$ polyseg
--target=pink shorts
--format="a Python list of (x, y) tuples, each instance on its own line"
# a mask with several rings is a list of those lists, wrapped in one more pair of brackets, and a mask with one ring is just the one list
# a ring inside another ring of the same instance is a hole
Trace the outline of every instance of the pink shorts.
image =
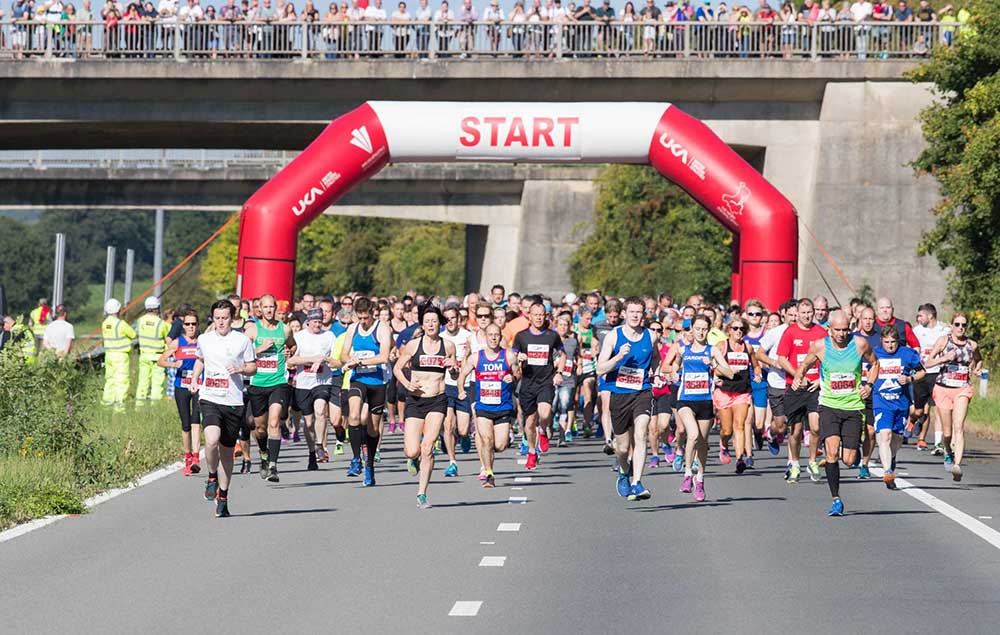
[(951, 388), (939, 385), (935, 385), (932, 391), (932, 395), (936, 406), (945, 410), (953, 410), (956, 398), (963, 397), (970, 401), (973, 398), (974, 392), (972, 385), (956, 388)]
[(713, 393), (713, 403), (716, 410), (729, 409), (737, 405), (745, 405), (749, 406), (751, 402), (751, 393), (744, 393), (728, 392), (717, 388)]

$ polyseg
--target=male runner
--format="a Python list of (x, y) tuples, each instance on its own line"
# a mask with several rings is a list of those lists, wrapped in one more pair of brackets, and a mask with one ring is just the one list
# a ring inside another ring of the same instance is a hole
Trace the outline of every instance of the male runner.
[(910, 348), (900, 346), (899, 335), (895, 329), (886, 329), (882, 331), (881, 344), (874, 352), (879, 361), (878, 378), (874, 385), (874, 426), (877, 437), (880, 457), (884, 470), (883, 482), (890, 491), (897, 489), (895, 482), (896, 456), (902, 443), (902, 435), (906, 428), (911, 402), (908, 384), (922, 380), (925, 372), (921, 364), (919, 353)]
[[(620, 325), (622, 308), (621, 302), (616, 299), (608, 301), (603, 309), (606, 319), (593, 324), (593, 332), (596, 343), (594, 356), (598, 359), (603, 345), (603, 341), (609, 333)], [(610, 456), (616, 453), (612, 444), (612, 424), (610, 406), (610, 398), (611, 392), (606, 379), (598, 373), (597, 382), (602, 431), (605, 439), (604, 453)], [(588, 307), (591, 303), (590, 298), (591, 293), (588, 297)]]
[[(914, 381), (912, 386), (913, 398), (913, 408), (910, 420), (910, 427), (919, 432), (916, 451), (927, 451), (928, 447), (926, 440), (933, 403), (932, 390), (937, 380), (941, 366), (926, 367), (926, 374), (922, 379)], [(938, 339), (950, 333), (950, 326), (937, 320), (937, 311), (935, 305), (928, 303), (920, 306), (917, 313), (917, 326), (913, 327), (914, 335), (918, 338), (921, 361), (923, 364), (930, 359), (930, 355)], [(942, 436), (942, 428), (935, 410), (933, 419), (934, 425), (934, 443), (933, 454), (943, 455)]]
[[(865, 432), (862, 444), (858, 478), (862, 480), (870, 478), (869, 463), (874, 450), (876, 431), (875, 426), (874, 395), (870, 394), (865, 400), (864, 420), (865, 424)], [(875, 311), (870, 307), (866, 306), (861, 309), (857, 323), (857, 330), (852, 334), (858, 337), (862, 337), (868, 341), (870, 347), (874, 350), (880, 347), (882, 343), (880, 334), (875, 327)], [(867, 372), (867, 363), (862, 361), (862, 373)]]
[(309, 451), (307, 471), (318, 470), (317, 453), (323, 454), (322, 442), (327, 436), (327, 409), (333, 382), (332, 372), (327, 361), (330, 356), (336, 336), (329, 330), (323, 330), (323, 321), (326, 316), (322, 307), (308, 310), (305, 328), (295, 334), (296, 354), (288, 358), (288, 364), (296, 368), (294, 383), (296, 401), (305, 419), (305, 436)]
[(518, 398), (524, 417), (524, 436), (528, 444), (526, 470), (536, 469), (538, 460), (536, 448), (540, 448), (545, 453), (548, 449), (548, 439), (539, 434), (539, 427), (546, 430), (551, 424), (554, 386), (562, 383), (561, 374), (565, 360), (561, 338), (553, 331), (545, 327), (546, 312), (543, 303), (536, 302), (530, 306), (528, 317), (531, 325), (515, 335), (512, 348), (517, 352), (517, 360), (523, 369)]
[[(784, 397), (786, 386), (785, 372), (778, 360), (777, 348), (786, 329), (797, 320), (797, 308), (794, 301), (781, 306), (784, 322), (778, 326), (765, 332), (755, 353), (759, 362), (768, 366), (767, 378), (767, 394), (772, 416), (771, 423), (768, 433), (768, 449), (773, 456), (778, 455), (787, 430), (784, 407)], [(791, 483), (797, 483), (801, 468), (798, 463), (799, 449), (798, 439), (793, 434), (789, 436), (788, 461), (784, 478)], [(794, 455), (795, 461), (791, 461)]]
[(447, 413), (444, 424), (444, 444), (450, 462), (444, 473), (445, 477), (458, 477), (458, 467), (456, 457), (456, 435), (461, 438), (462, 451), (468, 453), (471, 448), (471, 439), (469, 435), (471, 416), (471, 411), (468, 399), (460, 399), (457, 381), (458, 374), (467, 357), (477, 349), (473, 333), (462, 327), (457, 306), (451, 305), (442, 312), (445, 322), (441, 337), (452, 344), (455, 350), (456, 366), (444, 372), (445, 392), (447, 400)]

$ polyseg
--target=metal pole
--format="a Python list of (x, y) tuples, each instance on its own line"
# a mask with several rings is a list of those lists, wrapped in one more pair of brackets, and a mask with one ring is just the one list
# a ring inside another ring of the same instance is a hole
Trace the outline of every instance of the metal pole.
[(123, 301), (123, 305), (128, 305), (132, 299), (132, 290), (134, 266), (134, 257), (135, 253), (133, 249), (127, 249), (126, 256), (125, 275)]
[(65, 240), (65, 234), (61, 233), (56, 233), (55, 250), (54, 275), (52, 299), (53, 307), (63, 303), (64, 287)]
[(164, 223), (164, 210), (160, 208), (156, 210), (153, 274), (156, 285), (154, 293), (158, 298), (162, 292), (160, 281), (163, 275), (163, 245)]
[(104, 293), (104, 300), (105, 304), (113, 295), (114, 287), (116, 248), (113, 246), (108, 246), (107, 249), (106, 274)]

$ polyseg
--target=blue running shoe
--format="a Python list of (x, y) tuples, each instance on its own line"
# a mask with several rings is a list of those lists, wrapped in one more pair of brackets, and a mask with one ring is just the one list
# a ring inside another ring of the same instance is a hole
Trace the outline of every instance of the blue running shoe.
[(833, 503), (827, 515), (830, 517), (837, 516), (843, 516), (844, 512), (844, 506), (840, 498), (835, 498)]
[(529, 448), (526, 440), (522, 440), (520, 447), (520, 455), (525, 457), (528, 453)]
[(460, 438), (460, 445), (463, 453), (469, 453), (471, 449), (472, 443), (471, 435), (466, 435)]
[(747, 456), (745, 461), (747, 469), (748, 468), (749, 469), (753, 468), (754, 462), (753, 456)]
[(651, 498), (651, 493), (642, 485), (641, 480), (634, 485), (630, 487), (630, 491), (627, 497), (628, 501), (645, 500)]
[(949, 453), (944, 453), (944, 467), (945, 471), (950, 472), (952, 471), (953, 461), (953, 456)]
[(364, 476), (363, 487), (370, 487), (376, 484), (375, 480), (375, 476), (374, 467), (370, 467), (366, 466), (364, 469)]
[(417, 509), (425, 509), (430, 508), (430, 504), (428, 503), (426, 495), (420, 493), (417, 497)]
[(347, 472), (347, 476), (351, 477), (355, 477), (360, 475), (362, 470), (361, 461), (355, 458), (351, 460), (350, 466)]
[(674, 472), (680, 472), (683, 470), (684, 456), (679, 452), (675, 452), (674, 458), (672, 464), (672, 468)]
[(447, 477), (454, 477), (458, 476), (458, 468), (456, 463), (451, 462), (446, 470), (445, 469), (444, 476)]
[(692, 464), (692, 469), (695, 473), (699, 471), (699, 462), (697, 458), (694, 458)]
[(631, 494), (631, 487), (629, 482), (629, 478), (627, 474), (619, 470), (616, 486), (618, 495), (625, 498)]
[(859, 469), (858, 478), (864, 480), (870, 478), (870, 471), (867, 465), (862, 464)]
[(777, 456), (780, 451), (780, 445), (777, 440), (777, 439), (773, 438), (768, 441), (768, 449), (772, 456)]

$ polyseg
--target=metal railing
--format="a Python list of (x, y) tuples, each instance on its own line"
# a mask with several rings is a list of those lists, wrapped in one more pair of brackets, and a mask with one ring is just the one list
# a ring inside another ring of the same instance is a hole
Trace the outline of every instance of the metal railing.
[(690, 22), (634, 21), (556, 23), (535, 21), (470, 22), (377, 22), (361, 21), (321, 22), (248, 21), (182, 22), (163, 20), (122, 21), (112, 25), (101, 22), (0, 21), (0, 58), (15, 59), (38, 57), (76, 58), (209, 59), (303, 59), (326, 60), (372, 58), (418, 59), (459, 58), (577, 58), (618, 57), (875, 59), (924, 57), (937, 46), (950, 46), (961, 28), (957, 23), (895, 22)]

